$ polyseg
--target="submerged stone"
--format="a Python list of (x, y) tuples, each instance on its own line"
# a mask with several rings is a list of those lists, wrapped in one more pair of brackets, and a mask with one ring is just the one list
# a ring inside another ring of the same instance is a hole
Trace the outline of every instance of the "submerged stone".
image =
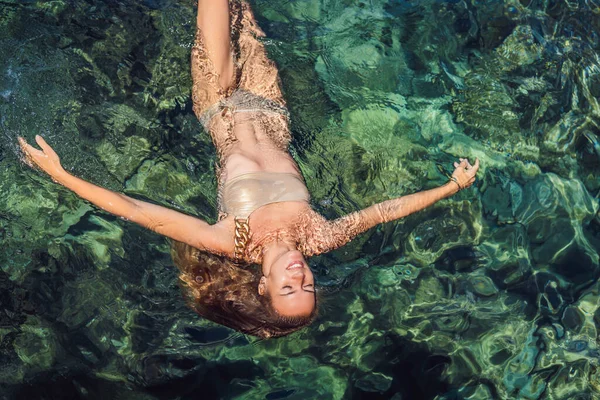
[(355, 386), (362, 390), (366, 392), (379, 392), (381, 393), (387, 391), (390, 387), (393, 379), (385, 375), (378, 373), (371, 373), (359, 379), (355, 382)]
[(31, 317), (25, 324), (21, 325), (22, 332), (18, 335), (14, 342), (14, 348), (16, 353), (21, 361), (28, 366), (30, 373), (34, 370), (38, 372), (46, 371), (54, 364), (58, 349), (58, 344), (54, 333), (50, 327), (46, 326), (38, 319)]
[(470, 285), (474, 293), (478, 295), (483, 297), (487, 297), (492, 296), (498, 293), (498, 289), (494, 286), (493, 280), (486, 276), (472, 276), (469, 280)]

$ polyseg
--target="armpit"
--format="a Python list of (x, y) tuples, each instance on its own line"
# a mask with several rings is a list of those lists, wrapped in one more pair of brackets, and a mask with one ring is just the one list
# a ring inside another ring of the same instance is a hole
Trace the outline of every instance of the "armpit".
[[(234, 226), (233, 217), (226, 214), (224, 214), (223, 218), (219, 220), (216, 224), (212, 225), (209, 234), (203, 237), (202, 242), (198, 248), (201, 250), (209, 252), (220, 256), (233, 257), (234, 251)], [(221, 213), (218, 217), (221, 218)]]

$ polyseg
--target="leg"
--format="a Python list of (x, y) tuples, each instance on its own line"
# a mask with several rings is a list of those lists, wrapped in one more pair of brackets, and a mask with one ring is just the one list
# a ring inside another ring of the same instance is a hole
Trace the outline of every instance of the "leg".
[(268, 58), (266, 50), (263, 44), (259, 39), (265, 36), (255, 19), (249, 4), (246, 1), (242, 0), (241, 5), (242, 17), (238, 42), (240, 55), (238, 61), (242, 68), (239, 84), (239, 88), (244, 89), (262, 97), (275, 101), (283, 105), (285, 105), (280, 86), (278, 70), (274, 62)]
[[(237, 88), (252, 93), (260, 98), (268, 99), (284, 107), (286, 106), (281, 89), (278, 70), (274, 62), (268, 58), (264, 44), (261, 40), (265, 35), (257, 23), (249, 5), (246, 0), (239, 0), (239, 3), (235, 0), (230, 4), (236, 4), (237, 14), (239, 23), (231, 25), (234, 30), (233, 37), (237, 38), (235, 45), (236, 60), (241, 70), (236, 84)], [(272, 115), (265, 113), (250, 114), (255, 123), (261, 126), (261, 130), (278, 148), (287, 151), (291, 137), (288, 117), (281, 115)]]
[(199, 0), (198, 4), (197, 25), (203, 37), (205, 48), (213, 64), (215, 71), (219, 76), (219, 84), (225, 90), (232, 84), (231, 79), (233, 72), (233, 62), (230, 44), (231, 40), (230, 23), (230, 13), (228, 0)]
[[(259, 39), (265, 36), (263, 32), (258, 26), (248, 4), (243, 0), (217, 0), (199, 0), (198, 27), (195, 44), (192, 50), (191, 70), (193, 79), (192, 98), (195, 113), (200, 120), (206, 110), (226, 98), (239, 88), (285, 106), (279, 83), (278, 71), (274, 63), (268, 58), (263, 44)], [(220, 117), (216, 115), (205, 128), (210, 134), (221, 158), (237, 140), (233, 131), (233, 117)], [(282, 148), (287, 148), (290, 138), (287, 118), (263, 115), (265, 132)]]
[(192, 49), (191, 70), (193, 81), (192, 96), (195, 114), (199, 117), (206, 108), (215, 103), (225, 96), (233, 83), (234, 67), (231, 48), (230, 12), (228, 0), (199, 0), (198, 6), (196, 43)]

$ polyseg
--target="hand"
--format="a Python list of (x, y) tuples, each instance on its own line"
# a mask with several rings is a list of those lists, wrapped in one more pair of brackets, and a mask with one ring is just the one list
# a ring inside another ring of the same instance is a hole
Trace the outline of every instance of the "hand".
[(466, 158), (460, 158), (460, 163), (454, 162), (455, 169), (452, 175), (451, 181), (452, 180), (458, 185), (459, 189), (469, 188), (475, 181), (475, 176), (479, 168), (479, 161), (478, 157), (472, 166)]
[(41, 136), (36, 135), (35, 139), (37, 143), (42, 149), (42, 151), (28, 144), (24, 138), (19, 137), (18, 140), (22, 150), (25, 155), (25, 162), (31, 167), (37, 166), (53, 178), (54, 181), (58, 181), (61, 176), (66, 173), (60, 162), (58, 155), (54, 151)]

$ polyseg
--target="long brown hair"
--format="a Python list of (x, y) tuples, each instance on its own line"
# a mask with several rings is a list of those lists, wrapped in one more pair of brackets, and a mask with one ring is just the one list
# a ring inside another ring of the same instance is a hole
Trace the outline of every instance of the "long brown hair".
[(175, 265), (179, 268), (181, 285), (186, 301), (190, 307), (203, 317), (241, 332), (263, 338), (281, 337), (296, 331), (309, 324), (315, 319), (317, 307), (315, 297), (315, 308), (309, 316), (299, 317), (285, 317), (280, 315), (273, 309), (269, 296), (262, 296), (258, 294), (258, 284), (262, 275), (260, 266), (254, 265), (241, 266), (224, 257), (202, 251), (181, 242), (173, 241), (171, 251)]

